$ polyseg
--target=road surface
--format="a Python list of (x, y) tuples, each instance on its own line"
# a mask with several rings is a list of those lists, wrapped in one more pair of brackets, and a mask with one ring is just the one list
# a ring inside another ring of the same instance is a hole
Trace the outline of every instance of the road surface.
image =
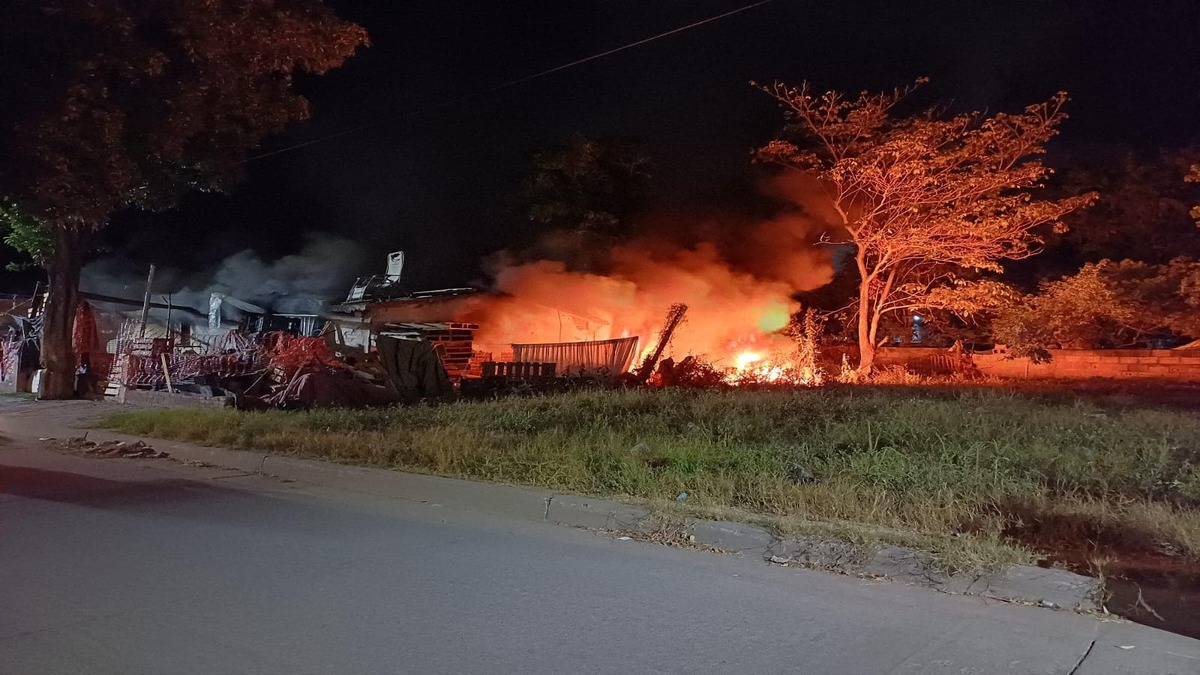
[(945, 595), (912, 587), (768, 565), (759, 560), (620, 540), (595, 532), (503, 519), (429, 503), (368, 496), (166, 460), (97, 459), (68, 455), (9, 438), (0, 448), (0, 673), (11, 675), (69, 674), (229, 674), (694, 673), (1023, 673), (1200, 672), (1198, 642), (1137, 626), (1102, 622), (1072, 614)]

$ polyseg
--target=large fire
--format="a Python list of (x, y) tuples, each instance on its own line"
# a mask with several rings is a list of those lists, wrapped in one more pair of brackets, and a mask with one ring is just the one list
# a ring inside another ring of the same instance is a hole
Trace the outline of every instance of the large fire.
[(634, 240), (590, 255), (590, 265), (574, 265), (602, 272), (580, 271), (559, 260), (544, 259), (500, 264), (494, 272), (494, 295), (477, 298), (461, 311), (459, 319), (480, 324), (474, 346), (502, 359), (514, 343), (567, 342), (638, 336), (642, 359), (653, 346), (668, 308), (677, 302), (688, 305), (687, 315), (664, 354), (678, 362), (689, 355), (703, 360), (725, 374), (729, 382), (811, 382), (816, 375), (800, 363), (797, 341), (781, 333), (801, 306), (791, 298), (796, 292), (821, 287), (832, 278), (829, 249), (813, 245), (823, 226), (811, 216), (795, 210), (773, 219), (712, 228), (675, 226), (651, 231)]

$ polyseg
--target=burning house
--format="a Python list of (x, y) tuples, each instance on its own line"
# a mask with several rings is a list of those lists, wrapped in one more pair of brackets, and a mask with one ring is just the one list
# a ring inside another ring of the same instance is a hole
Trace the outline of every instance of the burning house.
[[(514, 264), (498, 269), (492, 289), (458, 288), (416, 292), (402, 292), (403, 253), (389, 254), (387, 274), (359, 279), (343, 303), (331, 307), (330, 339), (345, 353), (369, 353), (380, 336), (432, 343), (453, 380), (465, 382), (479, 378), (597, 375), (642, 382), (651, 378), (660, 359), (668, 366), (702, 364), (707, 375), (729, 383), (754, 381), (810, 384), (819, 379), (808, 358), (801, 358), (796, 340), (782, 333), (800, 307), (791, 299), (792, 285), (780, 280), (763, 279), (731, 266), (714, 246), (662, 251), (625, 244), (612, 251), (611, 270), (605, 274), (572, 271), (563, 263), (544, 260)], [(667, 372), (663, 382), (674, 380), (674, 373)]]
[[(377, 387), (386, 384), (400, 400), (445, 395), (451, 383), (557, 381), (582, 377), (630, 381), (680, 382), (678, 369), (664, 372), (666, 365), (701, 364), (709, 380), (735, 382), (743, 379), (811, 383), (814, 377), (797, 367), (797, 343), (782, 332), (799, 308), (790, 296), (802, 283), (730, 263), (727, 253), (713, 244), (662, 245), (635, 240), (606, 250), (602, 273), (581, 271), (554, 260), (513, 261), (494, 269), (491, 287), (410, 291), (403, 288), (404, 253), (388, 253), (384, 273), (356, 279), (342, 302), (327, 306), (305, 302), (329, 290), (329, 274), (317, 273), (320, 255), (302, 255), (283, 263), (267, 264), (252, 256), (236, 254), (212, 276), (205, 291), (133, 300), (87, 293), (76, 322), (76, 348), (83, 368), (121, 387), (211, 392), (220, 383), (255, 374), (275, 391), (292, 389), (304, 377), (334, 375), (344, 390), (346, 376)], [(250, 293), (252, 303), (231, 291), (238, 288)]]
[(617, 375), (628, 372), (638, 354), (639, 336), (599, 337), (606, 322), (551, 306), (532, 308), (541, 321), (558, 322), (557, 342), (532, 341), (541, 334), (505, 320), (489, 320), (490, 310), (503, 296), (473, 288), (457, 288), (403, 293), (399, 287), (404, 261), (403, 251), (388, 254), (386, 274), (358, 279), (344, 302), (331, 308), (330, 338), (341, 351), (369, 353), (380, 336), (431, 343), (452, 381), (486, 377), (602, 374)]

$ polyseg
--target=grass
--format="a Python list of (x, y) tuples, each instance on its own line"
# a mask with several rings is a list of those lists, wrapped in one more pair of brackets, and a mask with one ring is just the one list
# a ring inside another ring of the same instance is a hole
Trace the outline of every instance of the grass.
[[(423, 407), (252, 413), (211, 409), (170, 409), (121, 413), (108, 418), (103, 426), (137, 434), (389, 468), (616, 497), (645, 503), (663, 511), (763, 522), (790, 533), (833, 535), (867, 545), (884, 541), (933, 550), (948, 567), (973, 568), (1030, 559), (1029, 544), (1043, 550), (1086, 542), (1090, 556), (1121, 550), (1170, 551), (1200, 562), (1200, 421), (1189, 413), (1085, 399), (1046, 398), (996, 389), (845, 386), (791, 391), (601, 391)], [(690, 494), (682, 505), (673, 500), (682, 491)]]

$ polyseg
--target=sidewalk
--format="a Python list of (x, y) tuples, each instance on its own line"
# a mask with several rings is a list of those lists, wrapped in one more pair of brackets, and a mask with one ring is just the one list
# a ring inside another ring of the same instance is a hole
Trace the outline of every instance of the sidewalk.
[[(183, 443), (153, 440), (152, 445), (176, 460), (198, 462), (346, 491), (440, 505), (528, 521), (547, 521), (567, 526), (635, 532), (656, 526), (647, 510), (611, 501), (508, 486), (357, 467), (257, 453), (195, 446)], [(1061, 609), (1091, 609), (1092, 580), (1062, 571), (1019, 566), (987, 578), (932, 577), (914, 552), (888, 546), (866, 561), (842, 561), (843, 552), (826, 542), (780, 539), (765, 529), (739, 523), (695, 520), (688, 522), (686, 531), (697, 544), (777, 563), (800, 566), (836, 567), (846, 573), (875, 578), (884, 577), (949, 593), (972, 595)], [(1105, 621), (1097, 624), (1096, 638), (1073, 673), (1141, 672), (1200, 673), (1200, 641), (1132, 624)], [(78, 426), (115, 410), (111, 404), (82, 402), (0, 402), (0, 433), (10, 438), (35, 442), (42, 437), (67, 438), (85, 434)], [(134, 441), (136, 437), (88, 429), (88, 439)]]

